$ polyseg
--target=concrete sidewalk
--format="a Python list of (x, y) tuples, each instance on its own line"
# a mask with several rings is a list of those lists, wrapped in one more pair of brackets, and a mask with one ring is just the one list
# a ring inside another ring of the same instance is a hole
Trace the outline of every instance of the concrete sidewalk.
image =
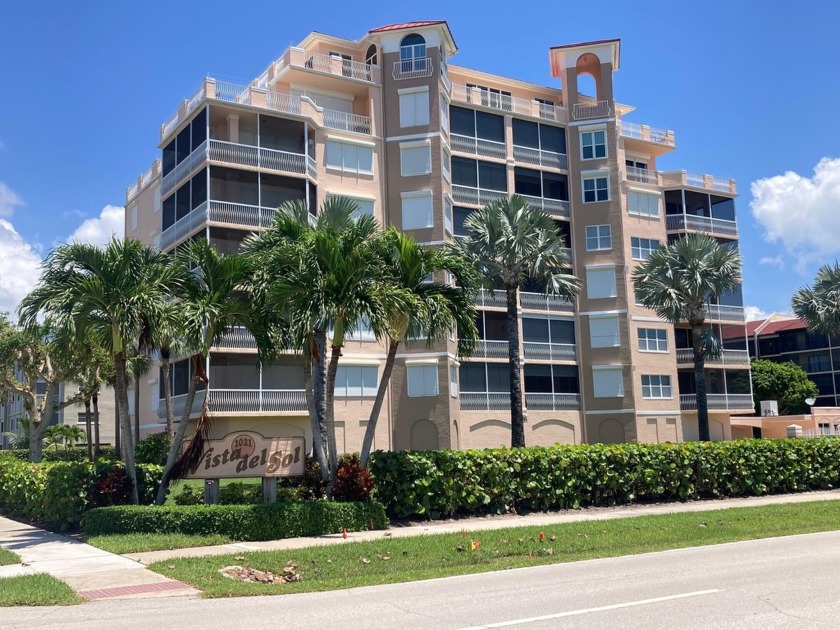
[(397, 526), (385, 531), (348, 532), (345, 540), (341, 534), (260, 542), (246, 542), (204, 547), (198, 547), (127, 554), (123, 557), (146, 565), (155, 562), (180, 557), (194, 557), (243, 553), (257, 551), (293, 549), (315, 546), (382, 539), (384, 537), (402, 537), (500, 529), (512, 527), (544, 527), (558, 524), (677, 513), (704, 512), (723, 509), (840, 500), (840, 489), (796, 494), (700, 501), (651, 505), (635, 505), (605, 508), (592, 508), (559, 512), (533, 514), (524, 516), (510, 515), (459, 519), (403, 527)]
[(145, 568), (134, 560), (110, 553), (67, 537), (9, 519), (0, 517), (0, 546), (17, 554), (21, 559), (21, 564), (0, 566), (0, 578), (46, 573), (67, 583), (81, 596), (90, 599), (108, 599), (132, 597), (191, 595), (199, 593), (195, 589), (180, 582), (166, 578)]

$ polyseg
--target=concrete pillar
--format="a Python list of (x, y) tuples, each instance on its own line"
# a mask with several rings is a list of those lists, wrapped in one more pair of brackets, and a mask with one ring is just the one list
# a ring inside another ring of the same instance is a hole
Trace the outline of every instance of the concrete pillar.
[(262, 480), (262, 487), (263, 503), (269, 504), (277, 501), (277, 477), (264, 477)]
[(239, 115), (233, 114), (229, 114), (227, 117), (228, 129), (229, 141), (233, 143), (239, 143)]
[(203, 498), (205, 504), (210, 505), (218, 504), (219, 500), (219, 479), (206, 479), (204, 482), (204, 491)]

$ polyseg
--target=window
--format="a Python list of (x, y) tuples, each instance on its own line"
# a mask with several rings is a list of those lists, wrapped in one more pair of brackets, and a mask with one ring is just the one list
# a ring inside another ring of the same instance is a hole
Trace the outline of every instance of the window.
[(623, 371), (621, 366), (593, 366), (593, 397), (598, 398), (623, 397), (624, 393), (623, 388)]
[(661, 329), (639, 328), (638, 332), (639, 350), (643, 352), (668, 352), (667, 333), (666, 329)]
[[(355, 219), (365, 215), (374, 215), (374, 200), (370, 199), (354, 197), (350, 195), (343, 194), (342, 196), (347, 198), (357, 205), (357, 210), (353, 212), (352, 216)], [(332, 197), (333, 195), (339, 193), (328, 193), (328, 197)]]
[(648, 166), (647, 163), (634, 160), (630, 159), (625, 160), (625, 165), (630, 168), (633, 168), (641, 170), (648, 170)]
[(400, 126), (404, 128), (407, 127), (424, 126), (429, 125), (429, 96), (428, 85), (420, 88), (408, 88), (399, 90), (400, 118)]
[(660, 197), (656, 194), (630, 190), (627, 194), (627, 212), (632, 215), (653, 218), (658, 218), (660, 213), (659, 206)]
[(458, 397), (458, 370), (456, 365), (452, 364), (449, 367), (450, 391), (451, 397)]
[(338, 367), (336, 375), (335, 388), (335, 397), (376, 397), (378, 386), (378, 366), (345, 365)]
[(590, 335), (590, 344), (592, 348), (596, 348), (615, 347), (620, 345), (618, 315), (611, 315), (599, 316), (589, 315)]
[(505, 165), (454, 156), (451, 160), (452, 176), (452, 184), (474, 188), (480, 188), (488, 190), (507, 191), (507, 175)]
[(451, 124), (451, 133), (459, 135), (505, 143), (505, 136), (504, 117), (498, 115), (455, 106), (450, 106)]
[(133, 231), (137, 229), (138, 221), (138, 210), (136, 204), (132, 204), (130, 211), (130, 220), (131, 224), (130, 229)]
[(564, 128), (522, 120), (514, 118), (512, 122), (513, 142), (515, 146), (532, 148), (566, 155), (566, 137)]
[(352, 172), (369, 174), (373, 174), (373, 146), (363, 145), (333, 140), (328, 140), (326, 144), (326, 163), (327, 167), (348, 172)]
[(586, 226), (586, 247), (587, 251), (611, 250), (611, 229), (609, 225)]
[(408, 397), (438, 396), (438, 367), (436, 362), (428, 364), (413, 364), (406, 362), (407, 374), (407, 381)]
[(407, 192), (401, 193), (402, 201), (402, 230), (419, 229), (433, 227), (433, 216), (432, 191), (418, 191), (416, 192)]
[[(361, 317), (352, 328), (348, 328), (345, 333), (347, 339), (355, 341), (373, 341), (377, 339), (371, 327), (369, 319), (366, 317)], [(330, 335), (332, 336), (333, 332), (332, 328), (330, 328)]]
[(811, 373), (814, 372), (820, 372), (831, 371), (831, 364), (829, 354), (820, 354), (818, 355), (812, 355), (807, 357), (807, 372)]
[(402, 39), (400, 47), (400, 60), (401, 72), (405, 73), (426, 70), (427, 59), (425, 38), (418, 34), (410, 34)]
[(672, 398), (672, 392), (670, 376), (664, 375), (642, 375), (642, 397), (648, 399), (668, 399)]
[(655, 239), (632, 237), (631, 240), (631, 244), (632, 258), (635, 260), (645, 260), (649, 258), (653, 252), (659, 248), (659, 241)]
[(591, 299), (615, 297), (617, 296), (615, 269), (613, 265), (608, 267), (591, 267), (586, 269), (587, 298)]
[(449, 132), (449, 105), (445, 97), (442, 93), (440, 96), (440, 124), (442, 129), (447, 133)]
[(605, 176), (589, 177), (583, 179), (583, 200), (585, 203), (609, 201), (609, 191), (608, 178)]
[(450, 163), (451, 157), (448, 151), (445, 147), (442, 147), (442, 172), (443, 176), (446, 181), (451, 183), (451, 168)]
[(431, 173), (431, 144), (427, 141), (420, 142), (400, 143), (401, 172), (401, 176), (424, 175)]
[(568, 193), (566, 176), (527, 168), (514, 167), (514, 189), (517, 194), (561, 200), (568, 200)]
[(606, 157), (606, 130), (595, 130), (591, 131), (581, 132), (581, 141), (582, 159), (586, 160)]
[(446, 233), (452, 235), (453, 231), (453, 205), (450, 197), (447, 194), (444, 198), (444, 228)]

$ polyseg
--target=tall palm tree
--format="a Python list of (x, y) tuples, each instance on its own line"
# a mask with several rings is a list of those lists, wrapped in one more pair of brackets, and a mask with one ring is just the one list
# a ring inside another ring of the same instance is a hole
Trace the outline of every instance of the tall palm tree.
[(500, 286), (504, 288), (507, 305), (511, 412), (511, 447), (525, 446), (522, 387), (520, 371), (521, 364), (519, 348), (518, 299), (520, 288), (528, 279), (543, 285), (545, 294), (573, 298), (580, 289), (580, 279), (564, 271), (570, 266), (565, 244), (550, 216), (538, 209), (530, 207), (525, 199), (517, 194), (510, 198), (497, 200), (470, 214), (464, 222), (469, 234), (448, 245), (448, 251), (469, 261), (478, 271), (485, 288), (491, 291)]
[(632, 278), (637, 298), (642, 305), (655, 311), (659, 317), (673, 324), (686, 321), (691, 329), (697, 406), (699, 439), (706, 442), (710, 439), (705, 371), (705, 359), (719, 357), (721, 345), (711, 329), (706, 327), (707, 305), (710, 301), (736, 289), (741, 284), (741, 258), (737, 249), (722, 245), (709, 235), (692, 234), (661, 247), (633, 271)]
[(813, 287), (807, 286), (802, 287), (795, 292), (792, 298), (792, 306), (795, 314), (807, 324), (809, 331), (824, 334), (835, 339), (840, 338), (840, 264), (836, 262), (832, 265), (826, 264), (819, 269), (814, 281)]
[(133, 438), (128, 410), (127, 385), (127, 363), (133, 342), (156, 325), (162, 310), (171, 296), (181, 294), (182, 275), (170, 261), (170, 257), (134, 239), (119, 240), (114, 238), (104, 247), (75, 243), (60, 246), (52, 250), (43, 263), (39, 285), (23, 301), (19, 309), (23, 321), (29, 325), (36, 323), (40, 314), (51, 315), (70, 328), (81, 341), (89, 333), (111, 353), (114, 367), (116, 395), (121, 426), (122, 455), (127, 475), (133, 483), (132, 497), (134, 504), (138, 502)]
[[(425, 338), (428, 343), (444, 340), (450, 331), (457, 332), (459, 356), (469, 355), (473, 350), (478, 334), (475, 322), (475, 295), (479, 287), (478, 278), (473, 268), (462, 258), (440, 250), (419, 246), (411, 236), (392, 228), (384, 233), (380, 240), (382, 263), (387, 275), (384, 281), (393, 284), (394, 289), (405, 294), (402, 300), (386, 304), (388, 352), (385, 364), (364, 436), (360, 459), (362, 467), (366, 467), (372, 445), (377, 423), (393, 368), (399, 345), (408, 338)], [(459, 287), (426, 279), (444, 273), (451, 273)]]

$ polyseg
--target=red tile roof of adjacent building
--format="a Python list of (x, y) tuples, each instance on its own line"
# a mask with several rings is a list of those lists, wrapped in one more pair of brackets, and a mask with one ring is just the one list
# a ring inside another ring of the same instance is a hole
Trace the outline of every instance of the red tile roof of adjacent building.
[[(803, 321), (799, 319), (793, 319), (789, 320), (771, 322), (759, 332), (759, 336), (768, 335), (790, 330), (800, 330), (807, 329), (807, 324)], [(747, 324), (748, 330), (748, 334), (752, 335), (762, 322), (750, 322)], [(750, 326), (754, 324), (756, 325), (751, 329)]]
[(429, 26), (440, 24), (445, 24), (446, 20), (431, 20), (427, 21), (422, 21), (399, 23), (382, 26), (370, 30), (369, 32), (373, 33), (391, 31)]

